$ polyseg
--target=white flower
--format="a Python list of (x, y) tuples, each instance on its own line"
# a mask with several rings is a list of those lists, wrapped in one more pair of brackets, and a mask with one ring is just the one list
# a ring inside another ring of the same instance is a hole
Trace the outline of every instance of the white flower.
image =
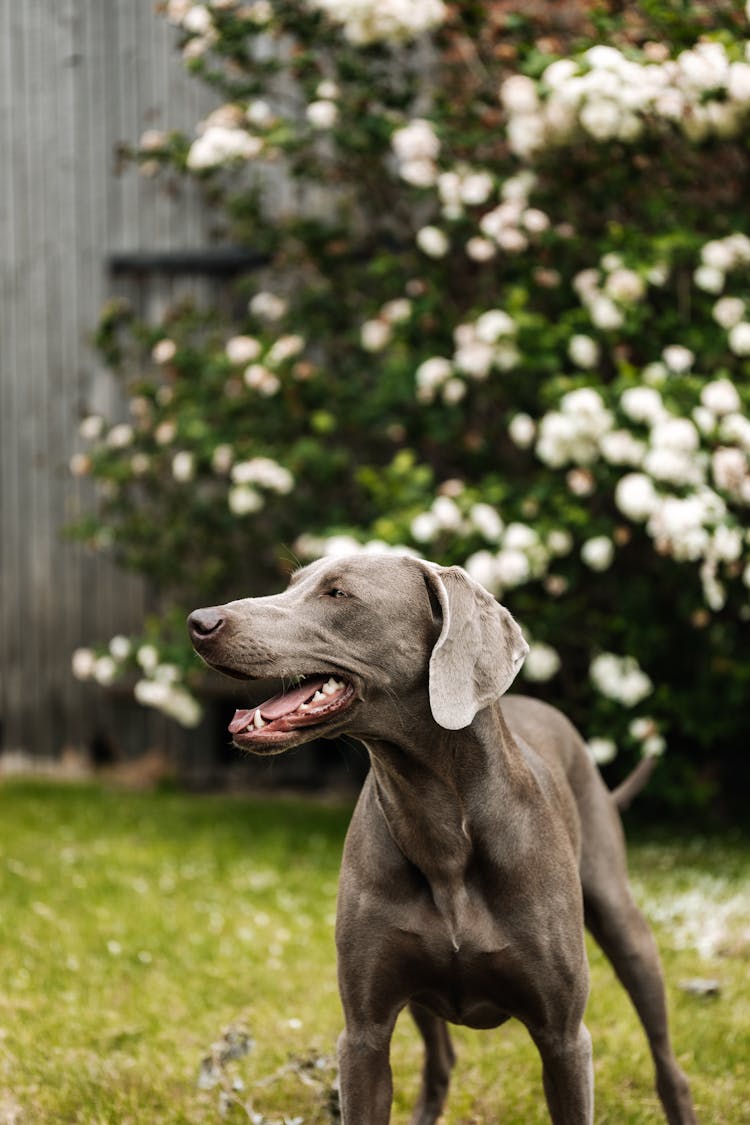
[(738, 324), (742, 319), (745, 313), (745, 303), (741, 298), (730, 296), (726, 296), (719, 299), (713, 307), (712, 314), (717, 323), (722, 327), (728, 330)]
[(719, 447), (714, 451), (711, 461), (712, 473), (717, 486), (727, 492), (739, 494), (748, 476), (748, 463), (747, 454), (741, 449), (734, 447)]
[(516, 331), (516, 324), (512, 317), (502, 310), (492, 309), (480, 315), (475, 324), (476, 336), (485, 343), (496, 343), (500, 337), (513, 335)]
[(89, 415), (82, 420), (79, 426), (79, 432), (82, 438), (89, 441), (96, 441), (101, 435), (103, 430), (104, 422), (103, 418), (98, 415)]
[(245, 335), (239, 335), (229, 339), (226, 344), (225, 349), (227, 356), (232, 364), (243, 365), (249, 363), (258, 357), (261, 351), (261, 345), (259, 341), (253, 337)]
[(447, 358), (435, 356), (423, 361), (416, 370), (415, 377), (419, 398), (428, 401), (432, 399), (436, 390), (446, 382), (453, 374), (453, 366)]
[(360, 342), (363, 349), (373, 353), (383, 350), (392, 339), (392, 329), (390, 324), (382, 319), (373, 319), (363, 323), (360, 330)]
[(111, 655), (116, 661), (121, 662), (129, 656), (132, 648), (130, 640), (125, 636), (119, 634), (111, 638), (108, 646)]
[(503, 538), (504, 547), (515, 550), (528, 551), (536, 547), (539, 541), (538, 535), (534, 529), (525, 524), (517, 522), (514, 522), (508, 525)]
[(234, 483), (239, 486), (256, 485), (281, 494), (287, 494), (292, 490), (294, 483), (294, 478), (288, 470), (272, 459), (258, 456), (247, 461), (236, 462), (231, 471), (231, 476)]
[(517, 73), (505, 80), (501, 85), (500, 94), (503, 105), (510, 113), (524, 115), (534, 114), (540, 106), (535, 83), (531, 78)]
[(323, 99), (319, 99), (310, 103), (307, 107), (306, 112), (306, 116), (308, 121), (313, 128), (319, 130), (326, 130), (331, 128), (336, 124), (339, 114), (338, 106), (332, 101)]
[(671, 371), (678, 374), (687, 372), (693, 365), (695, 358), (694, 353), (687, 348), (681, 345), (672, 345), (665, 348), (662, 353), (662, 357), (667, 367)]
[(267, 363), (271, 366), (275, 366), (288, 360), (299, 354), (305, 346), (305, 338), (299, 334), (286, 334), (278, 337), (269, 350), (265, 358)]
[(422, 228), (417, 232), (416, 239), (418, 245), (421, 250), (430, 257), (435, 258), (443, 258), (449, 249), (449, 242), (447, 237), (443, 231), (433, 225), (429, 225)]
[(528, 414), (520, 413), (514, 416), (511, 420), (508, 427), (508, 431), (512, 441), (520, 448), (527, 448), (533, 443), (536, 433), (536, 426), (532, 418)]
[(650, 424), (654, 423), (663, 416), (664, 408), (661, 396), (655, 388), (639, 386), (626, 389), (621, 396), (620, 405), (626, 415), (634, 421)]
[(268, 291), (260, 291), (253, 296), (249, 303), (249, 310), (252, 314), (273, 321), (278, 320), (287, 312), (287, 302), (281, 297)]
[(411, 535), (417, 542), (424, 543), (432, 541), (436, 536), (440, 529), (439, 522), (433, 512), (430, 511), (421, 513), (414, 518), (411, 523), (410, 528)]
[(610, 653), (602, 653), (592, 660), (589, 671), (592, 682), (599, 692), (609, 698), (628, 706), (634, 706), (653, 690), (653, 685), (649, 677), (642, 671), (634, 658), (629, 656), (620, 657)]
[(340, 95), (340, 88), (333, 80), (325, 79), (320, 82), (316, 88), (316, 94), (318, 98), (329, 100), (337, 99)]
[(741, 532), (738, 528), (720, 524), (714, 531), (711, 542), (711, 554), (716, 558), (725, 562), (735, 562), (741, 557), (743, 546), (743, 538)]
[(182, 19), (182, 26), (188, 31), (196, 35), (205, 35), (213, 29), (213, 24), (210, 12), (204, 5), (197, 4), (193, 4), (186, 12)]
[(542, 233), (548, 229), (550, 225), (550, 219), (546, 213), (537, 208), (528, 208), (523, 213), (521, 217), (522, 224), (529, 233), (536, 234)]
[(355, 45), (362, 46), (377, 42), (399, 43), (410, 40), (441, 24), (446, 16), (446, 9), (441, 0), (383, 0), (375, 3), (352, 0), (346, 4), (338, 0), (310, 0), (311, 4), (323, 11), (333, 20), (341, 24), (346, 38)]
[(600, 353), (598, 344), (589, 336), (582, 334), (578, 334), (571, 337), (568, 344), (568, 354), (573, 362), (578, 366), (585, 369), (590, 369), (598, 365)]
[(589, 305), (589, 313), (595, 326), (603, 330), (614, 330), (621, 327), (625, 321), (622, 313), (611, 298), (603, 295), (595, 295)]
[(117, 665), (115, 660), (109, 655), (102, 655), (95, 659), (93, 670), (93, 678), (102, 686), (108, 686), (114, 681), (117, 675)]
[(579, 64), (572, 59), (568, 58), (563, 58), (551, 63), (544, 71), (542, 75), (542, 80), (545, 85), (554, 90), (559, 87), (564, 87), (568, 81), (579, 73)]
[(600, 448), (603, 458), (610, 464), (639, 466), (642, 462), (646, 447), (643, 442), (637, 440), (629, 430), (617, 430), (604, 434), (600, 440)]
[(461, 530), (463, 523), (463, 519), (461, 511), (454, 501), (449, 496), (438, 496), (434, 501), (432, 505), (432, 512), (437, 521), (440, 528), (445, 530), (456, 531)]
[(391, 324), (401, 323), (406, 321), (411, 317), (413, 309), (412, 302), (407, 298), (396, 298), (385, 303), (380, 310), (380, 318)]
[(581, 547), (581, 558), (592, 570), (601, 571), (608, 569), (614, 559), (614, 544), (608, 536), (597, 536), (586, 541)]
[(603, 141), (617, 137), (622, 123), (622, 114), (619, 106), (615, 101), (602, 97), (587, 101), (579, 115), (580, 124), (595, 140)]
[(724, 378), (712, 381), (703, 388), (700, 395), (701, 403), (715, 414), (720, 415), (728, 414), (741, 409), (741, 403), (739, 395), (734, 385), (728, 379)]
[(140, 646), (136, 654), (136, 660), (147, 675), (152, 674), (159, 662), (159, 658), (158, 651), (154, 645), (150, 644), (145, 644)]
[(170, 444), (176, 436), (177, 430), (176, 423), (171, 419), (164, 419), (156, 428), (154, 432), (154, 437), (158, 445), (165, 445)]
[(264, 99), (254, 99), (248, 105), (246, 112), (247, 119), (250, 123), (258, 128), (266, 128), (270, 126), (274, 119), (274, 114), (269, 104)]
[(77, 477), (81, 477), (86, 475), (90, 472), (91, 466), (91, 459), (87, 454), (77, 453), (71, 456), (69, 460), (69, 470), (72, 476)]
[(701, 265), (695, 271), (693, 277), (696, 286), (705, 292), (712, 293), (720, 293), (724, 287), (725, 281), (725, 274), (720, 270), (708, 265)]
[(628, 731), (631, 736), (641, 742), (656, 732), (656, 726), (654, 720), (648, 717), (643, 716), (633, 719), (628, 726)]
[(263, 496), (255, 489), (246, 485), (237, 485), (229, 490), (228, 499), (229, 508), (235, 515), (242, 516), (259, 511), (264, 505)]
[(460, 180), (460, 198), (463, 203), (470, 206), (475, 205), (480, 205), (486, 202), (492, 192), (494, 185), (493, 177), (487, 172), (480, 171), (469, 173)]
[(224, 443), (215, 447), (212, 456), (212, 467), (215, 473), (223, 475), (228, 474), (234, 459), (234, 452), (231, 445)]
[(277, 376), (262, 364), (250, 364), (243, 373), (243, 380), (247, 387), (256, 391), (265, 397), (272, 397), (281, 387), (281, 383)]
[(486, 550), (481, 550), (468, 557), (464, 563), (464, 568), (472, 578), (490, 592), (494, 594), (498, 592), (499, 583), (496, 560), (492, 553)]
[(728, 341), (730, 349), (738, 356), (745, 356), (750, 355), (750, 322), (746, 321), (740, 321), (732, 326), (729, 330), (728, 335)]
[(655, 424), (651, 432), (651, 442), (655, 446), (691, 453), (698, 449), (700, 442), (699, 436), (695, 426), (689, 419), (670, 416), (659, 420)]
[(519, 550), (513, 549), (503, 549), (496, 557), (496, 572), (498, 580), (503, 587), (511, 587), (521, 584), (529, 578), (531, 571), (530, 563), (526, 554)]
[(121, 423), (114, 426), (109, 432), (106, 439), (107, 444), (114, 449), (120, 449), (125, 448), (133, 442), (134, 436), (133, 428), (128, 423)]
[(490, 260), (496, 256), (497, 250), (495, 245), (488, 239), (480, 237), (472, 237), (467, 242), (465, 248), (468, 257), (477, 262), (485, 262)]
[(641, 748), (642, 755), (646, 758), (660, 757), (664, 754), (666, 747), (666, 742), (662, 735), (656, 733), (645, 739)]
[(525, 678), (533, 682), (545, 682), (551, 679), (557, 672), (562, 664), (558, 653), (553, 647), (542, 642), (532, 641), (523, 666), (522, 673)]
[(163, 365), (170, 362), (174, 357), (176, 353), (176, 345), (173, 340), (166, 338), (157, 342), (152, 351), (152, 357), (157, 364)]
[(640, 276), (632, 270), (623, 267), (619, 267), (612, 271), (607, 278), (605, 285), (605, 292), (614, 299), (623, 303), (632, 303), (637, 301), (643, 296), (645, 289), (644, 283)]
[(405, 161), (399, 165), (399, 173), (402, 179), (416, 187), (433, 187), (437, 174), (437, 168), (433, 161), (421, 158)]
[(207, 127), (201, 136), (194, 141), (188, 153), (187, 162), (188, 166), (195, 170), (209, 169), (230, 161), (249, 160), (260, 154), (263, 148), (263, 142), (260, 138), (248, 133), (243, 129), (220, 124), (215, 124)]
[(441, 393), (444, 402), (448, 405), (455, 405), (465, 397), (467, 388), (465, 383), (460, 378), (450, 378), (443, 386)]
[(470, 509), (470, 519), (476, 530), (491, 542), (499, 542), (503, 531), (503, 523), (496, 509), (486, 503), (477, 503)]
[(456, 349), (454, 361), (457, 368), (476, 379), (483, 379), (487, 377), (495, 358), (495, 351), (492, 345), (483, 342), (477, 337)]
[(173, 456), (172, 463), (172, 473), (175, 480), (182, 483), (188, 482), (193, 479), (195, 466), (193, 454), (188, 451), (180, 451)]
[(616, 757), (618, 749), (614, 741), (606, 738), (593, 738), (588, 741), (587, 746), (588, 751), (592, 759), (596, 764), (601, 765), (607, 764), (612, 761)]
[(415, 118), (407, 125), (395, 131), (391, 138), (391, 144), (398, 160), (402, 162), (417, 160), (436, 160), (440, 150), (440, 142), (430, 122), (421, 118)]
[[(721, 440), (730, 443), (738, 445), (747, 452), (750, 452), (750, 419), (742, 414), (733, 412), (722, 417), (719, 429)], [(715, 425), (715, 419), (710, 411), (706, 411), (712, 418)]]
[(71, 666), (73, 674), (77, 680), (87, 680), (93, 677), (96, 657), (92, 649), (80, 647), (73, 652), (71, 659)]
[(615, 489), (615, 502), (617, 506), (627, 517), (636, 522), (641, 522), (649, 517), (655, 510), (659, 502), (659, 497), (649, 477), (642, 473), (630, 473), (621, 478)]
[(554, 555), (560, 557), (566, 555), (572, 550), (573, 544), (573, 537), (567, 530), (561, 529), (554, 529), (548, 534), (546, 543), (549, 551)]

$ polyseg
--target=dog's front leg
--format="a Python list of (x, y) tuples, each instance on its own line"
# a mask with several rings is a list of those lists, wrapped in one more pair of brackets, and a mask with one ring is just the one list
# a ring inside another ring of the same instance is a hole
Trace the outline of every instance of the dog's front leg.
[(389, 1125), (392, 1100), (392, 1082), (390, 1062), (390, 1044), (396, 1014), (388, 1024), (378, 1026), (359, 1019), (348, 1019), (346, 1028), (340, 1037), (338, 1046), (339, 1082), (342, 1118), (342, 1125)]
[(553, 1125), (592, 1125), (594, 1118), (594, 1099), (591, 1037), (584, 1023), (575, 1030), (542, 1034), (532, 1033), (543, 1062), (543, 1081), (546, 1098)]

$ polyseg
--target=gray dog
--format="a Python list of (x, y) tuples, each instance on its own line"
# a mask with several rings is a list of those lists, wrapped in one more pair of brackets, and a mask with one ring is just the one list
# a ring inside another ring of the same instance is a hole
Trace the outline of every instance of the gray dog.
[(278, 677), (291, 687), (256, 708), (237, 711), (229, 728), (238, 747), (259, 754), (277, 754), (312, 739), (347, 734), (365, 743), (372, 763), (349, 829), (342, 864), (336, 926), (339, 980), (346, 1025), (338, 1047), (344, 1125), (388, 1125), (392, 1099), (389, 1045), (397, 1015), (407, 1005), (426, 1043), (423, 1079), (412, 1125), (435, 1125), (444, 1105), (454, 1056), (446, 1022), (489, 1029), (514, 1016), (526, 1026), (542, 1058), (545, 1096), (554, 1125), (584, 1125), (593, 1121), (592, 1041), (582, 1021), (589, 987), (584, 922), (609, 957), (645, 1028), (655, 1065), (657, 1090), (670, 1124), (695, 1123), (689, 1088), (670, 1045), (662, 974), (655, 942), (629, 891), (623, 838), (615, 801), (601, 780), (578, 733), (560, 712), (526, 697), (502, 698), (522, 664), (528, 648), (512, 616), (460, 568), (442, 568), (409, 557), (363, 555), (321, 560), (296, 572), (285, 592), (195, 611), (188, 620), (194, 647), (209, 665), (243, 680)]

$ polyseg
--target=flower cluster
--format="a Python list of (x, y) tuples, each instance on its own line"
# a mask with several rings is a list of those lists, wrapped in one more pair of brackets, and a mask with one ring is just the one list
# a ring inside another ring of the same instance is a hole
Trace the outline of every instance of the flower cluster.
[(263, 139), (249, 131), (249, 122), (241, 107), (236, 105), (224, 105), (207, 117), (198, 128), (198, 136), (191, 146), (187, 158), (188, 167), (195, 171), (202, 171), (237, 162), (241, 163), (256, 158), (262, 153), (264, 146)]
[(519, 362), (519, 352), (515, 340), (517, 326), (513, 318), (502, 309), (490, 309), (483, 313), (474, 321), (458, 324), (454, 330), (454, 349), (452, 357), (433, 356), (423, 361), (416, 370), (415, 376), (418, 400), (427, 403), (432, 402), (439, 392), (444, 402), (450, 405), (460, 401), (466, 392), (466, 378), (477, 381), (485, 380), (491, 371), (508, 372)]
[(74, 676), (81, 681), (94, 681), (101, 686), (108, 687), (126, 672), (135, 672), (138, 676), (133, 689), (136, 700), (144, 705), (153, 707), (186, 727), (196, 727), (202, 718), (202, 707), (184, 684), (180, 666), (161, 659), (157, 646), (149, 642), (135, 646), (129, 638), (118, 635), (112, 638), (106, 651), (98, 653), (88, 648), (77, 648), (73, 654), (71, 663)]
[(399, 43), (415, 38), (439, 26), (446, 18), (446, 9), (441, 0), (307, 0), (309, 5), (322, 11), (331, 19), (342, 26), (346, 39), (360, 47), (379, 42)]
[(515, 154), (528, 160), (549, 146), (567, 145), (581, 137), (600, 143), (617, 140), (631, 145), (649, 131), (678, 128), (692, 141), (701, 141), (710, 136), (734, 137), (742, 130), (750, 110), (750, 62), (732, 59), (723, 43), (707, 40), (669, 59), (660, 44), (656, 44), (640, 59), (629, 57), (615, 47), (599, 44), (586, 50), (580, 57), (556, 60), (545, 69), (538, 83), (522, 74), (506, 79), (501, 88), (501, 99), (508, 116), (508, 141)]
[(243, 516), (257, 512), (264, 506), (265, 500), (262, 490), (286, 496), (294, 488), (294, 479), (289, 470), (270, 458), (256, 457), (249, 460), (235, 463), (231, 469), (231, 477), (233, 485), (228, 494), (229, 507), (236, 516)]
[[(512, 28), (490, 3), (448, 6), (435, 0), (306, 0), (300, 5), (254, 0), (168, 0), (165, 7), (192, 70), (208, 78), (224, 102), (191, 136), (148, 130), (139, 155), (145, 171), (171, 165), (189, 177), (228, 168), (214, 192), (239, 243), (262, 248), (271, 263), (251, 297), (247, 275), (220, 311), (175, 305), (159, 326), (125, 323), (112, 308), (99, 335), (105, 355), (129, 377), (130, 418), (85, 418), (71, 470), (97, 480), (98, 514), (81, 525), (87, 545), (112, 548), (134, 570), (156, 577), (170, 604), (218, 600), (242, 582), (279, 586), (290, 543), (301, 558), (340, 552), (396, 550), (464, 566), (532, 630), (524, 677), (596, 736), (590, 750), (603, 763), (623, 748), (656, 755), (672, 732), (691, 769), (714, 746), (744, 746), (750, 731), (736, 704), (750, 669), (740, 627), (750, 616), (750, 232), (743, 190), (750, 162), (742, 137), (750, 111), (748, 33), (728, 7), (685, 4), (679, 25), (668, 26), (658, 5), (638, 5), (637, 18), (612, 5), (598, 42), (586, 20), (566, 31), (542, 12)], [(162, 706), (179, 686), (139, 670), (139, 697)], [(271, 158), (285, 195), (259, 189)], [(700, 629), (695, 661), (671, 660), (666, 645), (689, 652)], [(102, 652), (95, 681), (119, 674)], [(717, 698), (710, 722), (699, 702)], [(429, 47), (406, 45), (432, 31)]]
[(631, 709), (653, 691), (653, 683), (632, 656), (621, 657), (611, 653), (603, 653), (596, 656), (591, 662), (589, 672), (592, 683), (601, 694)]

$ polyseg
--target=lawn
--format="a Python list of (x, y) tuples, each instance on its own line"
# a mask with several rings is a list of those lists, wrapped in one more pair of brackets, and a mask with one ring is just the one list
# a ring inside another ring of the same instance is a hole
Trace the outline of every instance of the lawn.
[[(64, 1122), (93, 1123), (302, 1122), (308, 1125), (330, 1123), (331, 1060), (340, 1023), (335, 977), (333, 930), (337, 868), (350, 809), (303, 802), (198, 796), (166, 792), (135, 794), (98, 787), (15, 781), (0, 786), (0, 932), (0, 1125)], [(750, 845), (741, 837), (667, 839), (651, 835), (631, 844), (631, 866), (637, 897), (654, 923), (667, 972), (676, 1051), (691, 1079), (700, 1121), (707, 1125), (737, 1125), (750, 1120), (750, 999), (747, 986), (750, 951)], [(546, 1122), (538, 1060), (522, 1027), (510, 1025), (494, 1032), (455, 1031), (459, 1057), (445, 1125)], [(586, 1020), (594, 1038), (597, 1088), (596, 1122), (639, 1125), (663, 1121), (654, 1093), (645, 1039), (608, 965), (592, 945), (593, 989)], [(396, 1096), (393, 1125), (406, 1125), (421, 1063), (417, 1038), (406, 1018), (397, 1027), (393, 1051)], [(697, 977), (719, 981), (719, 995), (694, 995), (678, 986)]]

